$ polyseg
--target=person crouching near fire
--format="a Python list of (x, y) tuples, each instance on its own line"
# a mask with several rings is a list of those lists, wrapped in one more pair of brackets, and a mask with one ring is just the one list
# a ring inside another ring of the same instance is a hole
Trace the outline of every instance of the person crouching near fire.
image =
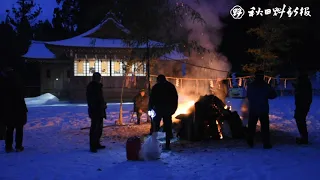
[(92, 81), (87, 85), (86, 94), (87, 101), (88, 107), (88, 112), (89, 116), (91, 119), (91, 124), (89, 136), (90, 136), (90, 151), (94, 153), (96, 153), (98, 149), (105, 149), (105, 146), (101, 145), (100, 143), (100, 139), (102, 135), (103, 127), (103, 118), (106, 118), (106, 110), (107, 106), (103, 96), (103, 92), (102, 88), (103, 86), (101, 82), (101, 74), (97, 72), (95, 72), (92, 77)]
[[(136, 113), (137, 117), (137, 124), (140, 124), (140, 120), (143, 113), (147, 113), (148, 109), (149, 98), (148, 97), (145, 93), (145, 90), (143, 89), (141, 89), (139, 93), (135, 96), (133, 100), (134, 104), (134, 112)], [(148, 114), (147, 117), (147, 122), (150, 122), (150, 118)]]
[(166, 150), (170, 150), (170, 141), (172, 137), (173, 139), (172, 128), (172, 116), (175, 112), (177, 110), (178, 104), (178, 94), (176, 89), (174, 85), (166, 80), (166, 77), (163, 75), (159, 75), (157, 78), (157, 83), (153, 86), (151, 91), (151, 95), (149, 99), (149, 111), (150, 111), (154, 110), (155, 114), (155, 117), (153, 117), (151, 128), (151, 132), (158, 132), (160, 128), (160, 123), (161, 119), (163, 119), (164, 131), (166, 134), (166, 144), (165, 148)]
[(308, 134), (306, 121), (306, 117), (310, 109), (310, 108), (312, 101), (312, 85), (309, 78), (307, 73), (303, 70), (299, 70), (299, 74), (298, 75), (297, 80), (293, 85), (295, 89), (295, 102), (296, 110), (295, 108), (294, 118), (296, 119), (296, 123), (301, 137), (296, 139), (296, 143), (299, 144), (307, 144), (309, 143), (308, 138)]
[(256, 130), (257, 121), (259, 120), (261, 125), (261, 129), (263, 144), (264, 149), (271, 149), (272, 147), (270, 142), (269, 121), (269, 104), (268, 99), (275, 99), (277, 96), (276, 92), (268, 83), (264, 81), (264, 71), (257, 71), (255, 74), (255, 79), (252, 83), (248, 85), (247, 91), (247, 95), (249, 106), (248, 132), (247, 137), (247, 142), (250, 147), (254, 147), (254, 137)]

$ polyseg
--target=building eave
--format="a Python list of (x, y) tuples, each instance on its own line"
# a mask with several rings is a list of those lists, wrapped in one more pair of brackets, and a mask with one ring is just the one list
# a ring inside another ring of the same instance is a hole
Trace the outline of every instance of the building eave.
[(171, 61), (170, 60), (174, 61), (181, 60), (185, 60), (190, 59), (182, 53), (175, 50), (171, 52), (163, 55), (158, 59), (161, 60), (167, 60)]
[(53, 53), (46, 47), (44, 42), (38, 41), (32, 41), (27, 53), (21, 57), (24, 57), (22, 58), (35, 59), (56, 59), (56, 55)]

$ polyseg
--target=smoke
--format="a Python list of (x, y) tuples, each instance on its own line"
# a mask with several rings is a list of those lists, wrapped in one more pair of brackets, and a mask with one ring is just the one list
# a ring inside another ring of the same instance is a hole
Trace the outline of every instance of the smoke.
[[(198, 65), (205, 65), (209, 68), (222, 70), (225, 71), (229, 71), (231, 68), (231, 64), (228, 62), (226, 57), (216, 51), (222, 39), (222, 32), (223, 24), (220, 20), (221, 17), (229, 15), (230, 10), (234, 4), (233, 0), (202, 0), (198, 3), (194, 0), (187, 0), (183, 1), (190, 6), (199, 13), (205, 22), (204, 24), (200, 22), (195, 22), (190, 19), (185, 19), (184, 25), (190, 32), (188, 38), (189, 42), (195, 41), (201, 46), (210, 51), (210, 53), (199, 54), (195, 51), (191, 52), (191, 60)], [(216, 77), (220, 77), (222, 78), (226, 77), (227, 73), (223, 72), (212, 72)], [(204, 70), (195, 67), (194, 70), (198, 73), (193, 73), (201, 76), (201, 72)], [(206, 72), (204, 76), (208, 77)], [(209, 77), (215, 78), (210, 75)]]
[[(201, 46), (210, 52), (200, 53), (195, 50), (191, 52), (190, 57), (188, 63), (203, 67), (207, 69), (188, 65), (187, 77), (195, 78), (212, 79), (222, 79), (226, 78), (231, 68), (231, 64), (229, 63), (227, 58), (222, 54), (216, 51), (221, 42), (222, 38), (222, 32), (223, 24), (220, 20), (221, 16), (222, 17), (228, 16), (230, 10), (235, 4), (235, 0), (200, 0), (199, 3), (194, 0), (184, 0), (183, 3), (188, 5), (199, 13), (205, 22), (205, 24), (188, 19), (184, 19), (184, 27), (190, 32), (188, 36), (188, 42), (197, 42)], [(210, 92), (209, 83), (208, 81), (198, 81), (196, 84), (194, 81), (184, 82), (183, 94), (188, 94), (189, 97), (191, 93), (192, 94), (206, 94)], [(216, 71), (211, 69), (223, 70), (221, 71)], [(197, 89), (196, 93), (193, 92)]]

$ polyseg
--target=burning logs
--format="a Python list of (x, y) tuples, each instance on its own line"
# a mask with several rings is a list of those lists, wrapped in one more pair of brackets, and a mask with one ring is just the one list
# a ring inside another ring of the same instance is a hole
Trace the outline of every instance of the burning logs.
[(228, 123), (230, 127), (231, 133), (233, 138), (243, 137), (243, 133), (242, 122), (237, 112), (232, 112), (227, 108), (225, 108), (225, 104), (217, 97), (213, 95), (206, 95), (200, 97), (198, 101), (194, 105), (194, 107), (190, 109), (190, 114), (181, 114), (175, 117), (181, 120), (181, 128), (178, 136), (183, 139), (195, 141), (206, 139), (222, 139), (222, 131), (221, 125), (224, 123)]
[(227, 123), (231, 131), (232, 138), (238, 139), (240, 138), (244, 138), (244, 132), (245, 128), (243, 126), (242, 121), (240, 117), (236, 111), (233, 112), (229, 111), (231, 112), (225, 115), (226, 116), (221, 117), (220, 121), (224, 122), (222, 123)]

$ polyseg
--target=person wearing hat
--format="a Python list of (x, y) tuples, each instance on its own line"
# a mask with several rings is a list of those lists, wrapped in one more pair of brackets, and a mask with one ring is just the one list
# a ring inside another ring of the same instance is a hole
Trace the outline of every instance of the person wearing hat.
[[(135, 96), (133, 100), (134, 104), (134, 112), (136, 113), (137, 117), (137, 124), (140, 124), (140, 120), (143, 113), (147, 113), (148, 109), (148, 105), (149, 99), (147, 95), (146, 94), (144, 89), (141, 89), (137, 95)], [(147, 114), (147, 122), (150, 122), (150, 118)]]
[(263, 148), (268, 149), (273, 148), (270, 142), (269, 121), (269, 104), (268, 99), (275, 99), (277, 96), (276, 92), (268, 83), (264, 81), (264, 71), (257, 71), (255, 74), (255, 79), (252, 83), (248, 85), (247, 91), (247, 95), (249, 107), (248, 131), (247, 138), (247, 142), (250, 147), (254, 147), (254, 136), (256, 131), (256, 127), (258, 120), (260, 121), (263, 144)]
[(310, 108), (312, 101), (312, 85), (308, 75), (305, 70), (301, 69), (298, 72), (298, 76), (296, 81), (293, 85), (295, 89), (295, 102), (296, 110), (295, 108), (294, 118), (295, 118), (299, 133), (300, 133), (300, 137), (296, 139), (296, 143), (299, 144), (307, 144), (309, 143), (308, 138), (308, 134), (306, 121), (306, 117), (310, 109)]
[(166, 77), (163, 75), (159, 75), (157, 78), (157, 82), (152, 88), (150, 97), (149, 102), (149, 110), (155, 112), (155, 116), (153, 120), (151, 128), (151, 132), (158, 132), (160, 128), (160, 123), (161, 119), (163, 120), (164, 130), (166, 134), (166, 149), (170, 151), (170, 140), (173, 136), (172, 131), (172, 116), (175, 112), (177, 110), (178, 104), (178, 94), (176, 89), (174, 85), (166, 80)]
[(91, 120), (91, 124), (89, 136), (90, 136), (90, 151), (94, 153), (96, 153), (98, 149), (105, 149), (105, 146), (101, 145), (100, 143), (100, 139), (102, 135), (103, 127), (103, 118), (106, 118), (106, 110), (107, 106), (103, 96), (103, 92), (102, 88), (103, 86), (101, 82), (101, 74), (97, 72), (95, 72), (92, 77), (92, 81), (87, 85), (86, 94), (87, 101), (88, 107), (88, 113)]

